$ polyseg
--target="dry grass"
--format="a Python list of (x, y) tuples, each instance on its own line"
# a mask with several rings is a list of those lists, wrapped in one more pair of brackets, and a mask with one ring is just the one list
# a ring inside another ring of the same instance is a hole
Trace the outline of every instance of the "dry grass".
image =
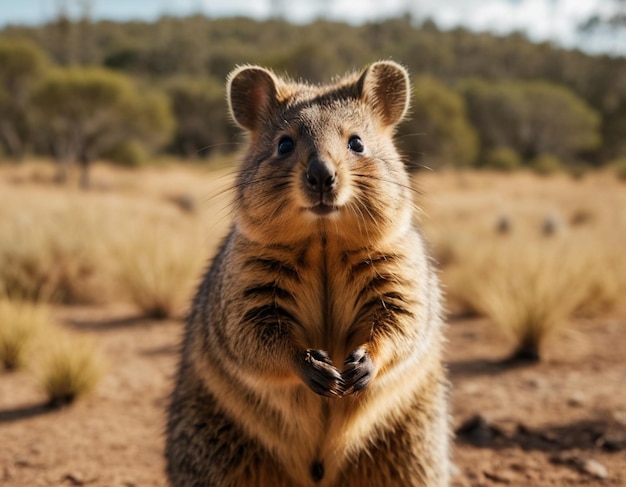
[[(68, 304), (96, 302), (102, 294), (96, 275), (101, 257), (100, 245), (89, 246), (95, 242), (90, 239), (89, 228), (82, 226), (82, 237), (73, 230), (73, 222), (69, 222), (68, 215), (63, 215), (54, 220), (35, 221), (30, 219), (14, 220), (5, 224), (4, 228), (9, 236), (0, 250), (0, 281), (5, 293), (15, 298), (39, 301), (50, 301)], [(80, 215), (74, 215), (73, 219), (80, 220)]]
[[(487, 316), (514, 341), (516, 354), (538, 357), (545, 349), (550, 339), (569, 329), (573, 318), (579, 315), (595, 316), (624, 310), (626, 287), (626, 254), (623, 250), (626, 234), (626, 194), (609, 174), (588, 175), (583, 181), (574, 181), (565, 177), (542, 179), (523, 174), (510, 178), (481, 174), (466, 174), (462, 178), (450, 174), (423, 178), (420, 184), (430, 197), (422, 201), (428, 219), (424, 222), (437, 256), (443, 268), (442, 277), (447, 290), (449, 305), (453, 311)], [(502, 231), (502, 223), (505, 219), (507, 231)], [(550, 231), (546, 231), (546, 222), (550, 223)]]
[(49, 405), (53, 407), (59, 407), (70, 404), (93, 391), (102, 375), (102, 364), (101, 359), (93, 343), (88, 340), (60, 335), (55, 337), (46, 348), (39, 367), (38, 378), (41, 387), (47, 396)]
[(101, 271), (106, 258), (106, 240), (113, 230), (113, 222), (107, 220), (93, 200), (71, 191), (64, 195), (46, 188), (38, 192), (32, 188), (25, 189), (8, 186), (0, 189), (3, 193), (3, 204), (0, 210), (0, 232), (4, 236), (0, 250), (0, 289), (13, 298), (69, 304), (98, 302), (104, 300), (106, 283)]
[[(562, 174), (543, 179), (524, 172), (508, 175), (470, 172), (420, 174), (416, 178), (423, 193), (418, 202), (424, 211), (420, 217), (435, 254), (443, 266), (442, 279), (447, 288), (450, 309), (487, 315), (517, 342), (517, 349), (543, 348), (547, 339), (568, 327), (576, 315), (592, 316), (626, 310), (626, 252), (622, 251), (626, 236), (626, 191), (609, 170), (576, 180)], [(65, 303), (92, 303), (131, 302), (146, 316), (161, 318), (178, 314), (184, 309), (208, 258), (212, 255), (230, 220), (228, 187), (232, 182), (232, 171), (210, 171), (205, 168), (174, 166), (127, 171), (96, 165), (93, 175), (95, 190), (87, 193), (51, 185), (52, 173), (45, 164), (25, 165), (9, 168), (0, 166), (0, 192), (3, 196), (0, 215), (0, 289), (10, 296)]]
[(3, 298), (0, 302), (0, 364), (6, 371), (11, 371), (24, 368), (27, 364), (36, 341), (37, 337), (49, 324), (49, 316), (46, 308), (27, 302), (18, 302)]
[[(199, 274), (227, 226), (229, 194), (220, 191), (230, 184), (230, 177), (223, 171), (217, 174), (195, 169), (149, 169), (131, 172), (98, 167), (93, 178), (104, 188), (86, 193), (75, 189), (58, 187), (46, 182), (39, 165), (35, 165), (36, 172), (26, 165), (0, 173), (0, 191), (3, 195), (3, 203), (0, 207), (0, 233), (5, 237), (0, 244), (0, 291), (15, 298), (66, 304), (82, 303), (93, 304), (124, 301), (131, 301), (149, 317), (163, 317), (178, 313), (187, 302)], [(171, 203), (171, 196), (174, 192), (185, 193), (197, 203), (192, 214)], [(209, 202), (212, 193), (218, 195)]]
[[(230, 184), (231, 177), (223, 171), (217, 174), (194, 168), (128, 171), (96, 166), (94, 190), (85, 192), (52, 184), (52, 166), (24, 164), (19, 166), (0, 166), (0, 236), (0, 296), (6, 296), (0, 305), (0, 367), (15, 368), (24, 366), (33, 372), (52, 407), (68, 404), (94, 390), (102, 373), (102, 361), (93, 343), (65, 332), (59, 326), (38, 324), (48, 320), (41, 304), (67, 304), (82, 303), (102, 305), (121, 302), (133, 302), (146, 316), (162, 318), (183, 311), (206, 261), (227, 229), (229, 193), (221, 191)], [(195, 203), (193, 213), (172, 202), (171, 194), (187, 194)]]
[(587, 264), (574, 248), (563, 242), (547, 242), (542, 246), (529, 247), (523, 242), (513, 241), (497, 246), (484, 248), (462, 260), (463, 264), (450, 269), (447, 282), (450, 290), (456, 298), (479, 314), (490, 317), (501, 330), (512, 338), (515, 344), (514, 356), (521, 358), (538, 359), (546, 342), (566, 326), (573, 313), (586, 298)]
[(164, 319), (180, 313), (188, 303), (206, 257), (201, 237), (195, 227), (181, 229), (179, 225), (169, 225), (163, 224), (153, 228), (152, 238), (147, 239), (143, 229), (126, 235), (119, 243), (114, 254), (117, 264), (120, 289), (129, 300), (138, 307), (145, 316), (155, 319)]
[(0, 302), (0, 364), (7, 370), (26, 369), (35, 374), (36, 378), (47, 397), (50, 406), (56, 407), (68, 404), (92, 391), (100, 379), (102, 368), (100, 357), (94, 345), (91, 341), (68, 334), (52, 321), (47, 307), (39, 303), (11, 300), (4, 297)]

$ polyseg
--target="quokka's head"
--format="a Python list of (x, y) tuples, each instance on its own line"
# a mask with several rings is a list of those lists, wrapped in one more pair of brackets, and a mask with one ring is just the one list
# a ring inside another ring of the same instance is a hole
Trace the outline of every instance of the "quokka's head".
[(394, 129), (407, 113), (410, 95), (409, 79), (405, 69), (393, 62), (376, 62), (358, 74), (350, 75), (330, 85), (313, 86), (282, 79), (264, 68), (253, 66), (241, 67), (232, 72), (228, 80), (228, 99), (233, 119), (248, 132), (248, 147), (239, 172), (236, 188), (236, 222), (252, 240), (270, 243), (289, 243), (304, 240), (314, 235), (334, 236), (351, 244), (362, 247), (392, 236), (409, 224), (412, 204), (409, 179), (403, 163), (393, 143)]

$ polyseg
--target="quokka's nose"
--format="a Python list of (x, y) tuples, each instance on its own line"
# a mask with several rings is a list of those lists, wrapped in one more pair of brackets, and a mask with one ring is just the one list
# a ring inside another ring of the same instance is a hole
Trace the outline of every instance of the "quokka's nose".
[(305, 177), (308, 187), (313, 191), (317, 193), (323, 193), (328, 192), (335, 188), (337, 181), (336, 173), (333, 167), (317, 158), (313, 158), (309, 163), (307, 167)]

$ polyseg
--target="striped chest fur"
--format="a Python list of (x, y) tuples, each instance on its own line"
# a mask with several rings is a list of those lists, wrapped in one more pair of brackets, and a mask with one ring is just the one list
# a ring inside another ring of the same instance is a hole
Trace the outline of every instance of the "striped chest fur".
[[(207, 331), (204, 342), (197, 342), (199, 372), (224, 409), (244, 425), (247, 432), (276, 454), (292, 477), (309, 479), (301, 485), (331, 485), (340, 473), (342, 466), (388, 424), (393, 424), (408, 399), (419, 392), (422, 360), (438, 349), (436, 328), (428, 325), (428, 318), (438, 312), (428, 307), (439, 298), (428, 294), (434, 279), (426, 265), (420, 241), (416, 232), (408, 231), (390, 248), (344, 249), (336, 238), (328, 234), (293, 245), (259, 245), (233, 233), (224, 253), (222, 284), (228, 291), (213, 308), (224, 321)], [(355, 349), (376, 358), (376, 363), (368, 366), (359, 377), (362, 381), (345, 381), (339, 372), (336, 382), (321, 373), (310, 378), (313, 385), (306, 384), (296, 369), (278, 367), (283, 359), (285, 338), (312, 353), (324, 351), (329, 363), (342, 372)], [(263, 358), (242, 355), (243, 349), (256, 354), (262, 346), (271, 348), (275, 345), (282, 348)], [(314, 464), (323, 466), (324, 477), (316, 483), (308, 473)]]

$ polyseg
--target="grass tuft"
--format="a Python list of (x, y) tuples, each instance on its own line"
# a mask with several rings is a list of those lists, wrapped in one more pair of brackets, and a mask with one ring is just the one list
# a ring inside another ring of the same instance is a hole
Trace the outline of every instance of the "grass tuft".
[(103, 297), (103, 281), (99, 270), (104, 259), (102, 237), (105, 226), (99, 215), (72, 198), (67, 197), (60, 201), (54, 199), (50, 202), (29, 200), (17, 192), (7, 195), (7, 204), (0, 212), (0, 230), (5, 237), (0, 248), (0, 286), (4, 293), (15, 299), (73, 304), (98, 302)]
[(27, 363), (38, 333), (48, 324), (49, 319), (46, 309), (34, 304), (26, 302), (18, 302), (3, 298), (0, 302), (0, 364), (6, 371), (14, 371), (25, 367)]
[(200, 272), (204, 258), (204, 250), (198, 242), (202, 239), (192, 230), (187, 230), (182, 237), (174, 228), (157, 227), (151, 239), (146, 238), (145, 232), (141, 232), (136, 235), (128, 235), (126, 240), (116, 247), (116, 258), (119, 271), (119, 282), (126, 296), (146, 317), (154, 319), (166, 319), (179, 313), (187, 303)]
[(578, 284), (585, 281), (586, 266), (575, 250), (559, 242), (546, 242), (541, 246), (525, 247), (524, 242), (515, 241), (484, 249), (481, 256), (470, 259), (468, 253), (463, 265), (453, 270), (449, 289), (466, 307), (478, 314), (489, 317), (503, 331), (513, 339), (515, 346), (513, 357), (526, 360), (538, 360), (541, 356), (545, 343), (564, 327), (585, 296), (586, 289)]
[(102, 375), (102, 369), (100, 359), (93, 344), (89, 341), (61, 336), (48, 346), (40, 366), (39, 380), (42, 388), (48, 397), (48, 404), (52, 407), (62, 407), (70, 404), (89, 393), (94, 389)]

